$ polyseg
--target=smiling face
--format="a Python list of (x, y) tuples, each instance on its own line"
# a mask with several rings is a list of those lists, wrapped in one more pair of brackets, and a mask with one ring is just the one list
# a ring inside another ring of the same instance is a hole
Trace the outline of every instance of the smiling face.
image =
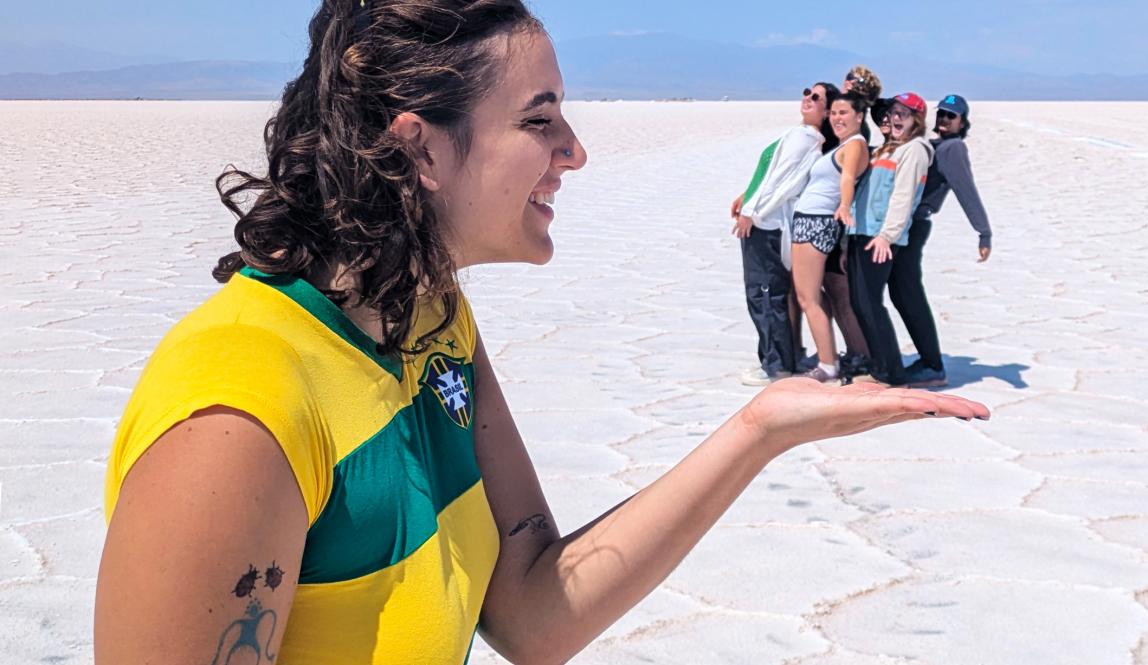
[(809, 90), (809, 94), (803, 94), (801, 105), (801, 112), (804, 124), (816, 127), (820, 126), (826, 117), (827, 113), (826, 101), (827, 99), (827, 92), (823, 86), (818, 84), (813, 86)]
[(961, 131), (963, 122), (960, 116), (944, 109), (939, 109), (937, 113), (934, 132), (942, 136), (958, 135)]
[(500, 262), (548, 263), (554, 252), (548, 228), (554, 217), (553, 204), (563, 173), (583, 167), (588, 157), (560, 110), (565, 90), (553, 48), (547, 36), (534, 30), (493, 38), (494, 57), (507, 64), (494, 91), (476, 105), (471, 114), (472, 141), (467, 155), (461, 160), (455, 151), (442, 149), (436, 151), (434, 171), (438, 189), (433, 198), (437, 213), (447, 229), (447, 240), (457, 267)]
[(888, 113), (886, 113), (879, 124), (879, 130), (882, 135), (886, 137), (890, 137), (892, 130), (891, 125), (891, 121)]
[(894, 140), (903, 141), (912, 137), (916, 122), (911, 109), (900, 102), (896, 102), (890, 110), (888, 116), (891, 128), (891, 134)]
[(864, 116), (853, 108), (849, 101), (844, 99), (838, 99), (833, 102), (829, 115), (829, 121), (834, 133), (839, 139), (843, 140), (853, 135), (860, 133)]

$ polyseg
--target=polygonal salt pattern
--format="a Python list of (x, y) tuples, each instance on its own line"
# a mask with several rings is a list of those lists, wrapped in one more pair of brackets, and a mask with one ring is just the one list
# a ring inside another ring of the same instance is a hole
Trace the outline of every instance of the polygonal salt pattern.
[(858, 653), (886, 655), (916, 663), (999, 665), (1038, 663), (1052, 665), (1128, 665), (1131, 652), (1148, 626), (1148, 610), (1133, 603), (1127, 591), (1064, 584), (1057, 582), (1024, 582), (997, 579), (913, 580), (842, 602), (818, 622), (828, 640)]
[[(789, 451), (767, 466), (665, 583), (571, 662), (584, 664), (675, 663), (783, 663), (787, 665), (1148, 664), (1148, 474), (1148, 399), (1143, 396), (1148, 358), (1148, 237), (1133, 210), (1148, 210), (1148, 192), (1110, 175), (1142, 172), (1147, 148), (1115, 149), (1102, 141), (1128, 142), (1147, 107), (1135, 104), (978, 104), (976, 128), (967, 141), (996, 235), (992, 260), (975, 264), (975, 240), (955, 200), (936, 215), (924, 268), (952, 391), (984, 402), (995, 410), (990, 423), (920, 421)], [(267, 103), (4, 103), (0, 117), (17, 139), (0, 147), (10, 157), (0, 204), (0, 423), (0, 655), (3, 665), (47, 662), (90, 663), (93, 584), (103, 532), (103, 464), (125, 403), (152, 349), (173, 323), (218, 290), (209, 270), (232, 246), (232, 218), (219, 204), (211, 182), (227, 162), (259, 171), (262, 126), (274, 105)], [(746, 313), (738, 241), (729, 235), (728, 206), (768, 140), (796, 122), (792, 103), (567, 103), (564, 108), (592, 156), (587, 170), (565, 176), (552, 231), (557, 253), (549, 266), (501, 265), (467, 269), (459, 276), (560, 528), (567, 534), (657, 479), (761, 389), (739, 385), (740, 372), (755, 362), (756, 337)], [(916, 357), (911, 341), (891, 308), (906, 362)], [(478, 641), (471, 663), (505, 663)], [(1084, 207), (1104, 224), (1080, 224)]]
[(854, 525), (854, 529), (918, 570), (934, 574), (974, 575), (1008, 580), (1051, 581), (1113, 588), (1136, 589), (1148, 587), (1148, 560), (1133, 548), (1106, 541), (1079, 520), (1028, 509), (935, 513), (910, 512), (872, 518)]

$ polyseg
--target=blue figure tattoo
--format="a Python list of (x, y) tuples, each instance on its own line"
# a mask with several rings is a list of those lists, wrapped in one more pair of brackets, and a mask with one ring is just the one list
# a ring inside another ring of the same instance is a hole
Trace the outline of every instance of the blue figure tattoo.
[[(234, 654), (246, 648), (254, 651), (257, 663), (262, 663), (265, 656), (269, 663), (276, 657), (270, 651), (270, 645), (274, 635), (277, 623), (277, 616), (274, 611), (263, 609), (260, 602), (253, 598), (248, 605), (244, 617), (235, 621), (226, 629), (221, 637), (212, 665), (229, 665)], [(264, 644), (260, 645), (258, 633), (259, 628), (264, 619), (270, 617), (270, 631)], [(224, 657), (225, 645), (228, 651)], [(234, 629), (238, 630), (237, 635)]]
[[(247, 572), (240, 577), (231, 593), (238, 598), (250, 597), (243, 617), (233, 622), (226, 628), (221, 636), (212, 665), (230, 665), (233, 655), (248, 648), (254, 652), (257, 664), (274, 661), (275, 655), (270, 650), (277, 626), (277, 614), (272, 610), (263, 608), (262, 604), (253, 594), (256, 587), (256, 582), (260, 577), (258, 570), (250, 564)], [(274, 592), (282, 581), (284, 573), (274, 562), (264, 571), (265, 586)], [(269, 631), (265, 641), (261, 643), (259, 635), (260, 629), (268, 617), (270, 621)]]

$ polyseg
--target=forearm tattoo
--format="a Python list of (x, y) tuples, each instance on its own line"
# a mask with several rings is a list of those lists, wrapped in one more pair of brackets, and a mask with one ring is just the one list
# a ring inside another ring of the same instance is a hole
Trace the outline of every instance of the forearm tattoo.
[[(212, 665), (229, 665), (236, 654), (247, 649), (255, 653), (255, 665), (274, 662), (275, 656), (270, 650), (277, 626), (277, 615), (274, 610), (264, 609), (259, 599), (255, 596), (258, 580), (263, 579), (262, 588), (269, 589), (273, 593), (283, 580), (284, 572), (274, 561), (262, 573), (253, 565), (249, 564), (247, 572), (240, 576), (231, 593), (237, 598), (250, 598), (242, 616), (230, 624), (221, 635)], [(261, 641), (259, 635), (262, 628), (266, 634), (266, 639)]]
[(545, 514), (537, 513), (521, 521), (507, 535), (512, 537), (524, 530), (529, 529), (529, 534), (534, 534), (540, 531), (550, 529), (550, 525), (547, 520)]

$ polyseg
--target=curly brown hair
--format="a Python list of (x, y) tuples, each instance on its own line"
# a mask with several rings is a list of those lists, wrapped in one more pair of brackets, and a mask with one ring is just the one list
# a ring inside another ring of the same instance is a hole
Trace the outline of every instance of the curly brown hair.
[(852, 90), (865, 99), (870, 107), (879, 98), (882, 91), (882, 84), (879, 77), (870, 69), (863, 65), (856, 65), (846, 74), (854, 77)]
[[(411, 146), (388, 130), (394, 117), (408, 111), (447, 131), (460, 158), (467, 154), (471, 140), (470, 111), (492, 91), (504, 66), (489, 38), (519, 31), (543, 30), (541, 24), (519, 0), (324, 0), (309, 24), (310, 50), (299, 76), (285, 87), (280, 108), (264, 129), (268, 166), (265, 178), (229, 166), (215, 181), (222, 203), (238, 218), (234, 234), (240, 249), (221, 258), (212, 275), (223, 283), (245, 265), (270, 274), (298, 276), (309, 280), (339, 306), (367, 306), (383, 321), (380, 354), (416, 354), (426, 350), (431, 339), (451, 325), (458, 311), (459, 291), (454, 264), (444, 239), (446, 234), (420, 181)], [(415, 340), (410, 340), (420, 303), (430, 302), (445, 318)], [(357, 274), (355, 290), (329, 290), (323, 278), (340, 264)]]

